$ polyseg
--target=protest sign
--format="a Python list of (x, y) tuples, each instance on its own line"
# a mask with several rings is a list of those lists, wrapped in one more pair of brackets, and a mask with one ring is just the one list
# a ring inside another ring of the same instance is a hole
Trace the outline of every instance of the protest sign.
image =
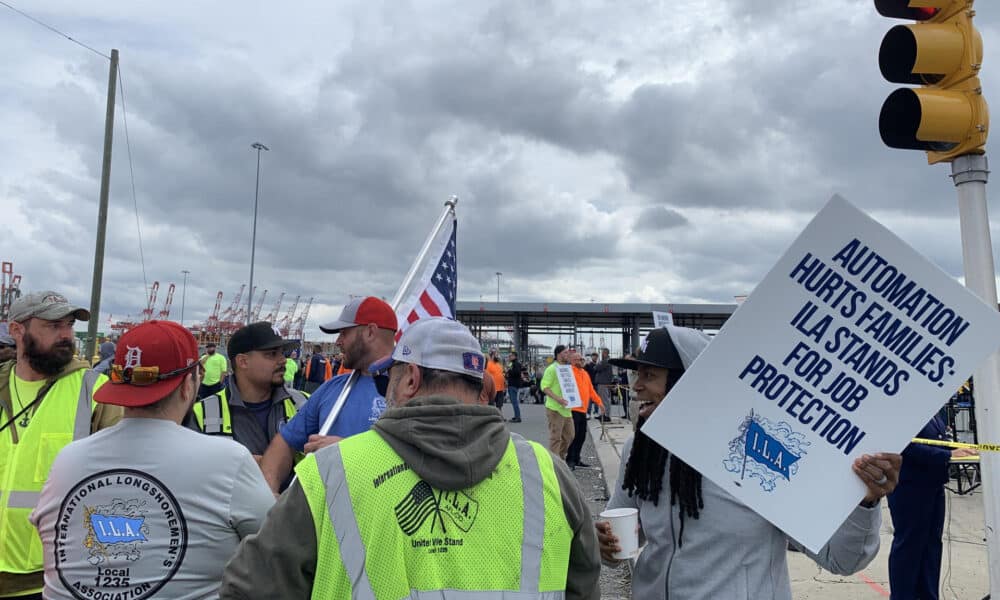
[(1000, 342), (1000, 315), (878, 223), (837, 196), (823, 208), (678, 382), (642, 431), (811, 550), (818, 552), (863, 497), (867, 489), (851, 469), (852, 460), (866, 453), (899, 452)]
[(656, 311), (652, 311), (652, 313), (654, 324), (654, 328), (659, 328), (663, 327), (667, 325), (673, 325), (673, 320), (671, 312)]
[(582, 406), (582, 400), (571, 365), (558, 365), (556, 368), (557, 376), (562, 392), (562, 398), (568, 402), (567, 408), (571, 409)]

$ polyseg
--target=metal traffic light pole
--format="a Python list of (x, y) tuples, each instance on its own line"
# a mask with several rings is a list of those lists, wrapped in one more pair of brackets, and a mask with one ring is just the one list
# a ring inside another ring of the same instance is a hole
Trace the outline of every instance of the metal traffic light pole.
[[(986, 185), (988, 178), (988, 161), (985, 155), (969, 154), (955, 158), (952, 162), (952, 178), (957, 189), (966, 287), (990, 306), (997, 307), (997, 291), (994, 262), (986, 197)], [(975, 414), (978, 438), (994, 444), (1000, 439), (1000, 352), (995, 352), (974, 373)], [(1000, 459), (993, 453), (984, 453), (980, 460), (981, 477), (983, 493), (986, 539), (990, 588), (994, 596), (1000, 596), (1000, 537), (997, 528), (1000, 509), (997, 504), (997, 487), (1000, 483)]]
[[(911, 20), (916, 22), (892, 27), (883, 38), (879, 51), (879, 69), (889, 82), (921, 86), (900, 88), (891, 93), (883, 104), (879, 118), (879, 133), (888, 147), (926, 151), (929, 164), (952, 162), (952, 179), (957, 189), (966, 287), (992, 308), (997, 309), (997, 284), (986, 199), (988, 164), (985, 152), (989, 126), (989, 114), (979, 77), (984, 56), (982, 37), (974, 25), (974, 0), (874, 0), (876, 12), (889, 18)], [(985, 453), (980, 460), (989, 579), (993, 597), (1000, 598), (1000, 511), (997, 495), (1000, 484), (1000, 459), (993, 453)], [(1000, 442), (1000, 355), (999, 351), (990, 356), (974, 374), (975, 415), (978, 439), (991, 443)]]

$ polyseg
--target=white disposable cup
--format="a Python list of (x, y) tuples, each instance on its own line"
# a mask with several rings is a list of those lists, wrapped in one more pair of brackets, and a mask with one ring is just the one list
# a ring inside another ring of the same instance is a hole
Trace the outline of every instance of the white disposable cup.
[(618, 560), (635, 558), (638, 554), (638, 533), (639, 529), (638, 510), (634, 508), (616, 508), (603, 511), (600, 515), (601, 519), (609, 522), (612, 534), (618, 538), (618, 545), (622, 550), (612, 556)]

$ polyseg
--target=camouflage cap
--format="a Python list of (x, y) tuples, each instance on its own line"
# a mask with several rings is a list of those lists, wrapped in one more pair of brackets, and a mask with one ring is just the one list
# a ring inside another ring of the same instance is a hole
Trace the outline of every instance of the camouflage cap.
[(90, 311), (69, 303), (64, 296), (53, 291), (42, 291), (23, 295), (13, 302), (10, 309), (9, 317), (10, 321), (23, 322), (31, 318), (37, 318), (45, 320), (60, 320), (72, 314), (78, 321), (90, 321)]

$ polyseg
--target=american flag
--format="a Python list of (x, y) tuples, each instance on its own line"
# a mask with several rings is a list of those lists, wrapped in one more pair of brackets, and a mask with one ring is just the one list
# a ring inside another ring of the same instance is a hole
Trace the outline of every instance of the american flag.
[(406, 535), (411, 536), (419, 530), (429, 516), (436, 511), (437, 503), (433, 490), (425, 481), (420, 480), (411, 490), (404, 499), (396, 505), (395, 512), (399, 526)]
[(421, 279), (416, 281), (412, 288), (413, 292), (405, 297), (398, 310), (400, 327), (397, 336), (397, 340), (410, 324), (422, 318), (431, 317), (443, 317), (454, 319), (456, 314), (455, 305), (457, 293), (457, 220), (453, 217), (437, 234), (428, 251)]

